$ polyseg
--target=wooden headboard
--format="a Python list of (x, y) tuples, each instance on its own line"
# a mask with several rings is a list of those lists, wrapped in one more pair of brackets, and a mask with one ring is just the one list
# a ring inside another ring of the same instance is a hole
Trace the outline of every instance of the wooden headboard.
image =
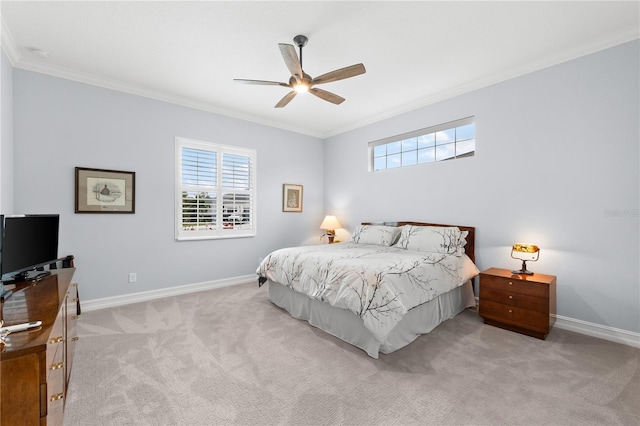
[(408, 221), (400, 221), (398, 222), (363, 222), (362, 225), (375, 225), (398, 226), (410, 225), (419, 226), (435, 226), (450, 227), (454, 226), (459, 228), (462, 231), (468, 231), (468, 234), (466, 238), (467, 242), (464, 248), (466, 254), (475, 264), (475, 227), (456, 225), (439, 224), (431, 223), (418, 222)]

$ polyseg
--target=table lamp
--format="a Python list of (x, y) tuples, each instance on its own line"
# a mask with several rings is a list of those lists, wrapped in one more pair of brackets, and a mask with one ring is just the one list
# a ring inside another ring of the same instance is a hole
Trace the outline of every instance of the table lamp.
[(537, 245), (529, 244), (517, 243), (512, 246), (511, 257), (515, 259), (522, 260), (522, 266), (520, 270), (512, 270), (511, 272), (514, 274), (529, 275), (533, 275), (533, 272), (527, 270), (526, 265), (526, 261), (538, 261), (540, 249)]
[(335, 229), (342, 227), (334, 215), (326, 215), (319, 228), (325, 230), (325, 235), (328, 237), (329, 243), (333, 243), (335, 236)]

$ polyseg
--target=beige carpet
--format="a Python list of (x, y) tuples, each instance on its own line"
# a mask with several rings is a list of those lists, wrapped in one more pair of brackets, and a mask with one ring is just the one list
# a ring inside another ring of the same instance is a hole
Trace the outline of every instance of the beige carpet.
[(118, 425), (580, 425), (640, 425), (640, 350), (554, 328), (545, 342), (483, 324), (475, 312), (466, 311), (396, 353), (372, 360), (366, 353), (291, 317), (266, 301), (266, 290), (254, 283), (86, 313), (79, 320), (79, 336), (65, 413), (65, 426)]

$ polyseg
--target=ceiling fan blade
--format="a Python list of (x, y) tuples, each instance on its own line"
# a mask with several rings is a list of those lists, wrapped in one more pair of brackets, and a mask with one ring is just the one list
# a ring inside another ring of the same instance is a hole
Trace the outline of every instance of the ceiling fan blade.
[(296, 96), (297, 92), (295, 91), (291, 91), (280, 100), (275, 106), (275, 108), (281, 108), (285, 106)]
[(345, 101), (345, 99), (339, 96), (327, 91), (320, 89), (314, 88), (310, 88), (309, 92), (322, 99), (338, 105)]
[(287, 67), (292, 75), (295, 77), (298, 82), (300, 82), (303, 76), (302, 66), (299, 60), (294, 46), (289, 44), (279, 43), (278, 45), (280, 49), (281, 54)]
[(361, 63), (332, 71), (317, 77), (312, 80), (312, 84), (321, 84), (331, 82), (348, 78), (362, 74), (366, 72), (365, 66)]
[(245, 84), (266, 85), (277, 85), (286, 87), (290, 87), (290, 85), (286, 83), (271, 81), (254, 80), (240, 79), (234, 79), (235, 82), (237, 82)]

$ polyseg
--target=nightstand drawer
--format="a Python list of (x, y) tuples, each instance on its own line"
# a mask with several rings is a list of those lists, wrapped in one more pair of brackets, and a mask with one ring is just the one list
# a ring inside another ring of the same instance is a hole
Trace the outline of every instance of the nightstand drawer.
[(548, 313), (538, 312), (503, 304), (481, 299), (479, 304), (480, 314), (482, 317), (505, 323), (508, 323), (540, 331), (547, 332), (550, 324)]
[(549, 302), (547, 298), (531, 296), (524, 294), (498, 290), (489, 286), (484, 286), (484, 280), (480, 288), (480, 299), (483, 301), (491, 301), (503, 304), (540, 312), (548, 314), (549, 308)]
[(480, 292), (484, 288), (488, 290), (494, 290), (502, 292), (508, 292), (515, 293), (549, 299), (549, 286), (545, 284), (542, 284), (530, 281), (524, 281), (514, 278), (497, 277), (497, 276), (482, 274), (481, 272), (480, 283)]

